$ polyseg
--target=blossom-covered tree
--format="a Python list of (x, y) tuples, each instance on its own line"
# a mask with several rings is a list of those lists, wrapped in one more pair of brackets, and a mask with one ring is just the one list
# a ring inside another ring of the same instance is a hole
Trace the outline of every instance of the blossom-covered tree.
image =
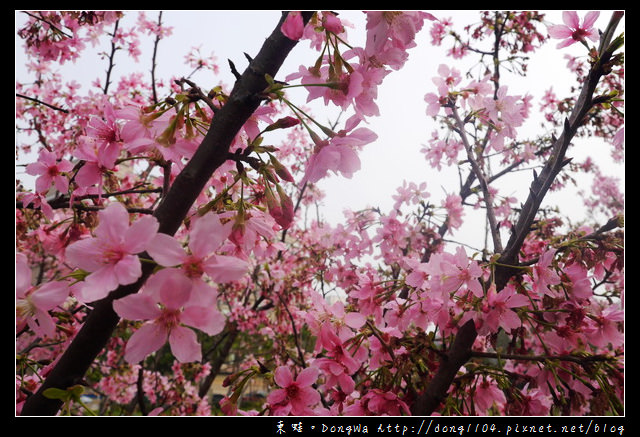
[[(202, 83), (191, 75), (157, 78), (156, 55), (172, 32), (162, 12), (22, 11), (18, 30), (30, 79), (19, 77), (16, 84), (16, 153), (34, 184), (16, 177), (16, 414), (237, 415), (624, 415), (624, 195), (619, 182), (590, 158), (575, 162), (572, 155), (583, 139), (598, 138), (621, 166), (624, 158), (624, 62), (621, 12), (563, 13), (563, 23), (549, 23), (541, 12), (478, 11), (479, 21), (460, 30), (444, 11), (367, 11), (360, 30), (334, 11), (285, 11), (257, 54), (244, 54), (249, 64), (242, 73), (229, 61), (235, 81), (231, 88), (213, 80), (220, 69), (215, 58), (191, 49), (185, 58), (187, 68), (209, 73)], [(441, 198), (422, 181), (402, 183), (388, 212), (379, 207), (346, 212), (340, 224), (325, 223), (315, 209), (324, 196), (319, 183), (326, 178), (351, 178), (362, 169), (361, 151), (380, 139), (370, 121), (381, 114), (377, 92), (421, 50), (416, 37), (423, 31), (451, 60), (438, 63), (438, 76), (418, 84), (425, 105), (418, 117), (434, 131), (420, 144), (426, 173), (454, 167), (459, 175)], [(569, 94), (558, 98), (550, 83), (544, 96), (514, 94), (509, 79), (527, 75), (528, 56), (556, 38), (559, 52), (579, 41), (580, 57), (567, 56), (577, 82)], [(90, 45), (104, 45), (105, 74), (84, 93), (76, 82), (67, 82), (57, 68), (79, 59)], [(575, 184), (590, 212), (577, 222), (544, 202), (548, 194), (567, 191)], [(139, 61), (144, 38), (152, 41), (151, 73), (116, 76), (122, 50)], [(455, 239), (453, 233), (468, 222), (486, 239), (482, 248)], [(530, 176), (521, 199), (500, 182), (525, 169)], [(290, 53), (307, 50), (316, 59), (292, 72), (281, 70)], [(226, 364), (234, 369), (225, 379), (226, 397), (213, 401), (209, 391)], [(241, 400), (253, 380), (270, 387), (263, 400), (250, 404)], [(100, 396), (98, 411), (83, 403), (81, 394), (88, 391)], [(351, 43), (346, 31), (364, 32), (361, 46)], [(594, 177), (591, 189), (575, 181), (584, 174)], [(337, 115), (328, 122), (315, 113), (319, 107)], [(525, 127), (530, 121), (542, 123), (531, 138)], [(471, 58), (473, 67), (465, 71), (455, 62)]]

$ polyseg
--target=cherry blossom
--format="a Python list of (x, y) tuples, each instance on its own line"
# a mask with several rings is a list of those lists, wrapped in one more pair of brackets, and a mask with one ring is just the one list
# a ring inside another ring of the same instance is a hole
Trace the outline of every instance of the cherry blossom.
[(27, 325), (38, 335), (44, 337), (54, 337), (56, 330), (54, 318), (50, 315), (49, 311), (63, 304), (69, 295), (69, 284), (65, 281), (52, 281), (36, 287), (31, 285), (32, 273), (29, 267), (26, 255), (17, 252), (16, 257), (16, 328), (19, 332)]
[(557, 273), (550, 268), (556, 252), (554, 249), (549, 249), (541, 255), (537, 264), (533, 268), (533, 277), (535, 290), (540, 293), (547, 294), (551, 296), (555, 296), (555, 292), (548, 287), (551, 285), (555, 285), (560, 284), (561, 280)]
[(564, 40), (557, 44), (557, 48), (563, 48), (578, 42), (586, 43), (586, 37), (595, 43), (599, 40), (598, 30), (592, 27), (599, 16), (600, 11), (591, 11), (586, 14), (581, 24), (578, 14), (574, 11), (563, 11), (563, 19), (564, 25), (553, 25), (548, 28), (549, 34), (552, 38)]
[(54, 153), (43, 150), (39, 154), (38, 161), (30, 164), (26, 168), (27, 173), (34, 176), (38, 176), (36, 180), (36, 191), (40, 193), (46, 193), (53, 184), (56, 189), (62, 193), (67, 193), (69, 184), (67, 176), (62, 174), (68, 172), (74, 167), (72, 163), (65, 159), (58, 161)]
[(302, 37), (304, 28), (302, 17), (300, 11), (290, 11), (287, 15), (283, 24), (281, 28), (282, 33), (290, 39), (298, 41)]
[(195, 332), (184, 325), (199, 329), (210, 335), (214, 335), (220, 332), (224, 326), (225, 317), (210, 305), (204, 306), (190, 303), (192, 284), (188, 279), (170, 270), (165, 270), (163, 274), (157, 274), (148, 280), (143, 291), (114, 301), (113, 306), (118, 315), (129, 320), (146, 320), (147, 322), (137, 329), (127, 343), (124, 358), (131, 363), (137, 363), (169, 341), (172, 352), (180, 362), (200, 361), (202, 354)]
[(130, 284), (136, 281), (142, 274), (140, 261), (136, 254), (143, 252), (156, 234), (158, 227), (157, 219), (150, 216), (143, 216), (130, 225), (128, 213), (122, 203), (111, 203), (98, 214), (100, 222), (95, 231), (95, 236), (82, 239), (69, 245), (65, 254), (67, 262), (73, 266), (89, 272), (80, 289), (78, 298), (85, 302), (89, 302), (101, 299), (118, 286)]
[(217, 282), (228, 282), (238, 280), (247, 272), (248, 266), (247, 262), (234, 256), (216, 254), (215, 251), (219, 250), (230, 235), (232, 230), (231, 222), (223, 224), (214, 213), (209, 213), (197, 219), (189, 233), (188, 254), (183, 248), (181, 243), (173, 237), (162, 233), (157, 233), (148, 243), (146, 249), (153, 259), (161, 265), (167, 267), (179, 266), (181, 274), (201, 284), (202, 275), (206, 273), (210, 278)]
[(483, 335), (489, 332), (496, 333), (499, 327), (508, 332), (521, 326), (521, 320), (513, 309), (529, 305), (529, 299), (525, 296), (521, 294), (517, 294), (514, 287), (508, 286), (499, 292), (495, 292), (495, 288), (491, 287), (487, 294), (486, 307), (482, 309), (485, 313), (483, 317), (484, 324), (478, 332)]
[(319, 373), (318, 367), (308, 367), (301, 371), (295, 379), (289, 367), (281, 366), (274, 370), (274, 380), (280, 388), (273, 391), (268, 396), (267, 401), (271, 406), (274, 415), (285, 416), (290, 414), (296, 416), (303, 416), (314, 415), (313, 409), (309, 408), (320, 402), (320, 396), (318, 392), (311, 387), (317, 380)]

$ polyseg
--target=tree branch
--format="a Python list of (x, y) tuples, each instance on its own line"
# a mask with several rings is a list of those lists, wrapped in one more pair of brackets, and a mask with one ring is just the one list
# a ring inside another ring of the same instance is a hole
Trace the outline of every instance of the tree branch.
[(110, 79), (113, 68), (115, 64), (113, 62), (115, 54), (118, 48), (115, 43), (115, 39), (120, 19), (116, 20), (112, 37), (111, 49), (111, 53), (109, 56), (109, 63), (108, 68), (106, 73), (107, 73), (105, 85), (103, 90), (103, 94), (107, 94), (110, 83)]
[[(280, 29), (287, 14), (283, 14), (271, 35), (266, 39), (260, 51), (235, 84), (228, 101), (215, 116), (204, 139), (192, 158), (177, 177), (169, 192), (157, 208), (154, 215), (158, 219), (160, 232), (170, 235), (175, 234), (198, 196), (216, 169), (225, 161), (231, 143), (242, 126), (258, 107), (262, 100), (260, 94), (267, 86), (265, 74), (275, 77), (287, 56), (297, 43), (283, 35)], [(81, 382), (86, 372), (111, 336), (120, 319), (112, 307), (113, 300), (136, 293), (151, 274), (153, 267), (148, 263), (143, 263), (143, 274), (136, 283), (118, 288), (105, 298), (95, 303), (83, 326), (36, 393), (25, 401), (21, 415), (55, 415), (63, 403), (59, 400), (46, 398), (42, 393), (49, 387), (64, 389)], [(305, 23), (309, 21), (314, 12), (306, 12), (302, 14)]]
[(32, 101), (36, 103), (41, 104), (52, 109), (65, 113), (69, 114), (69, 110), (64, 109), (53, 105), (42, 101), (36, 98), (30, 97), (16, 92), (16, 96), (24, 99)]

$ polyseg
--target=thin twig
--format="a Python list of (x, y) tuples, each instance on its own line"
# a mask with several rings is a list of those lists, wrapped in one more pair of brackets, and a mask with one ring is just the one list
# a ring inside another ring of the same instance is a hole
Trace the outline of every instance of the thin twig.
[(160, 39), (160, 32), (159, 30), (162, 24), (162, 16), (163, 12), (160, 10), (158, 17), (158, 32), (155, 39), (153, 49), (152, 59), (151, 78), (151, 82), (153, 98), (153, 101), (156, 105), (158, 102), (155, 77), (156, 61), (157, 50)]
[(483, 172), (477, 160), (473, 155), (472, 147), (467, 137), (464, 125), (457, 111), (457, 109), (454, 104), (450, 105), (451, 113), (458, 129), (461, 140), (466, 150), (468, 161), (471, 165), (473, 172), (478, 180), (484, 195), (484, 199), (486, 206), (487, 216), (489, 223), (494, 246), (494, 252), (498, 253), (502, 252), (502, 245), (493, 206), (493, 195), (490, 193), (488, 184)]
[(118, 49), (115, 43), (115, 39), (119, 24), (119, 18), (115, 23), (114, 30), (112, 36), (113, 36), (111, 44), (111, 53), (109, 56), (109, 65), (107, 71), (106, 81), (103, 92), (106, 96), (110, 83), (110, 79), (113, 68), (115, 64), (113, 62), (115, 53)]
[(42, 101), (36, 98), (30, 97), (16, 92), (16, 96), (21, 98), (35, 102), (39, 104), (41, 104), (55, 110), (65, 113), (69, 113), (69, 110), (64, 109), (53, 105)]

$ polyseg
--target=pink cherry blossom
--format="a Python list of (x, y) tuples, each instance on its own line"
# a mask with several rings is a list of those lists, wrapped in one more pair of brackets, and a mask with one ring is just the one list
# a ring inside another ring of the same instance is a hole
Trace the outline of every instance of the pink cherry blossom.
[(490, 287), (487, 294), (486, 306), (483, 309), (484, 312), (482, 328), (478, 330), (479, 334), (483, 335), (497, 332), (498, 328), (503, 328), (507, 333), (512, 330), (521, 326), (521, 322), (519, 317), (512, 309), (524, 306), (529, 305), (529, 299), (525, 296), (521, 294), (517, 294), (515, 288), (511, 285), (509, 285), (496, 294), (495, 287)]
[(506, 397), (504, 393), (497, 385), (494, 379), (489, 377), (487, 378), (483, 378), (475, 387), (473, 395), (474, 403), (474, 407), (477, 415), (487, 415), (488, 410), (495, 404), (502, 405), (506, 403)]
[(49, 311), (64, 303), (69, 295), (69, 287), (67, 281), (51, 281), (35, 287), (31, 285), (32, 273), (28, 265), (27, 257), (22, 253), (16, 253), (16, 328), (19, 332), (27, 325), (40, 337), (54, 337), (56, 329), (55, 322)]
[(450, 292), (460, 289), (461, 287), (472, 292), (477, 297), (481, 298), (485, 295), (478, 278), (482, 276), (483, 272), (476, 261), (470, 261), (466, 253), (465, 249), (459, 246), (456, 250), (455, 255), (450, 256), (439, 265), (442, 287)]
[(45, 194), (53, 184), (58, 191), (65, 194), (68, 190), (68, 178), (62, 174), (68, 172), (73, 168), (73, 164), (69, 161), (65, 159), (58, 161), (55, 154), (46, 150), (42, 150), (39, 154), (37, 161), (26, 166), (26, 172), (33, 176), (38, 176), (35, 183), (36, 192)]
[(247, 272), (248, 266), (247, 262), (234, 256), (216, 254), (215, 251), (219, 250), (230, 235), (232, 230), (232, 222), (222, 224), (219, 217), (213, 213), (209, 213), (197, 219), (189, 233), (188, 254), (183, 248), (181, 243), (173, 237), (162, 233), (156, 234), (147, 246), (147, 251), (158, 264), (167, 267), (180, 266), (183, 275), (194, 280), (199, 279), (206, 273), (213, 280), (221, 283), (234, 281), (239, 279)]
[(575, 299), (588, 299), (593, 296), (593, 291), (588, 277), (586, 268), (576, 263), (574, 263), (564, 268), (563, 271), (572, 283), (568, 287), (569, 294)]
[(523, 124), (524, 120), (523, 112), (524, 106), (520, 96), (516, 96), (508, 95), (508, 86), (501, 86), (498, 90), (496, 99), (491, 96), (484, 98), (484, 106), (491, 121), (500, 131), (504, 131), (504, 135), (512, 138), (516, 137), (515, 129)]
[(282, 33), (290, 39), (298, 41), (303, 36), (304, 26), (303, 20), (300, 11), (289, 11), (281, 28)]
[(320, 370), (316, 367), (308, 367), (301, 371), (295, 379), (294, 378), (289, 367), (281, 366), (274, 371), (274, 380), (280, 388), (273, 391), (268, 395), (267, 400), (271, 407), (274, 415), (281, 416), (285, 416), (290, 414), (296, 416), (306, 416), (315, 414), (311, 408), (320, 401), (320, 395), (312, 386), (317, 380)]
[(548, 288), (551, 285), (555, 285), (560, 284), (561, 280), (557, 273), (554, 270), (552, 266), (552, 262), (556, 252), (555, 249), (549, 249), (541, 255), (537, 264), (533, 268), (534, 289), (539, 293), (547, 294), (551, 296), (555, 296), (555, 292)]
[(624, 337), (623, 332), (619, 329), (619, 325), (624, 321), (624, 311), (614, 306), (603, 308), (597, 308), (597, 313), (589, 320), (591, 327), (587, 329), (590, 331), (587, 341), (597, 347), (606, 347), (610, 342), (615, 348), (622, 344)]
[(459, 195), (455, 194), (449, 194), (446, 198), (443, 206), (447, 212), (447, 223), (451, 229), (458, 229), (462, 224), (462, 218), (464, 211), (462, 205), (462, 199)]
[(521, 391), (520, 395), (516, 404), (517, 413), (523, 416), (544, 416), (548, 415), (552, 404), (552, 402), (549, 397), (545, 396), (541, 389), (535, 388), (529, 388), (528, 382)]
[(142, 274), (140, 261), (136, 254), (143, 252), (156, 234), (158, 227), (158, 221), (153, 216), (142, 216), (129, 225), (129, 214), (121, 203), (111, 203), (103, 210), (99, 212), (99, 224), (95, 232), (95, 236), (79, 240), (69, 245), (66, 250), (66, 260), (71, 265), (91, 273), (85, 279), (78, 298), (86, 303), (100, 299), (119, 286), (134, 283)]
[(184, 325), (199, 329), (210, 335), (215, 335), (223, 329), (226, 318), (211, 305), (201, 306), (190, 302), (192, 284), (187, 278), (170, 270), (164, 270), (148, 279), (142, 291), (114, 301), (113, 308), (122, 317), (129, 320), (146, 320), (147, 322), (134, 332), (125, 349), (125, 360), (130, 363), (137, 363), (169, 341), (172, 352), (180, 362), (200, 361), (202, 356), (195, 332)]
[(350, 416), (378, 416), (385, 415), (392, 416), (411, 415), (408, 405), (395, 393), (378, 389), (373, 389), (365, 394), (362, 398), (344, 409), (344, 414)]
[(316, 182), (325, 177), (330, 170), (336, 173), (348, 178), (352, 177), (354, 173), (360, 169), (360, 160), (356, 152), (359, 148), (376, 140), (377, 136), (374, 132), (367, 128), (360, 128), (354, 129), (358, 121), (357, 117), (352, 117), (347, 124), (347, 128), (339, 132), (328, 141), (318, 144), (316, 152), (311, 157), (307, 165), (307, 169), (303, 181)]
[(550, 37), (563, 40), (557, 46), (557, 48), (563, 48), (578, 42), (585, 42), (586, 37), (595, 43), (599, 40), (598, 30), (592, 27), (599, 16), (600, 11), (591, 11), (586, 14), (581, 25), (578, 14), (574, 11), (563, 11), (563, 19), (564, 25), (556, 25), (550, 26), (548, 30)]

